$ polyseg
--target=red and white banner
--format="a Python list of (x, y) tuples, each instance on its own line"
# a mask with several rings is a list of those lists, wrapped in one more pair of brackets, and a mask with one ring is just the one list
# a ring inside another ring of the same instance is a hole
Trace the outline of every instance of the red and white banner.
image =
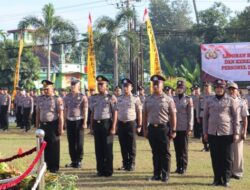
[(202, 44), (201, 47), (202, 69), (204, 72), (216, 78), (233, 81), (250, 81), (250, 42), (246, 42), (244, 43), (234, 43), (212, 44)]

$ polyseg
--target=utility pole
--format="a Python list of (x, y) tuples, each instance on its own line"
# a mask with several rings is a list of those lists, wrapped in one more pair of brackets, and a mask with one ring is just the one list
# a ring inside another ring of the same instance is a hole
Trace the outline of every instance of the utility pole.
[(199, 17), (197, 8), (196, 4), (196, 0), (193, 0), (193, 4), (195, 13), (196, 19), (197, 24), (199, 25)]
[(115, 56), (114, 71), (114, 87), (118, 86), (118, 37), (116, 33), (115, 40), (115, 47), (114, 52)]

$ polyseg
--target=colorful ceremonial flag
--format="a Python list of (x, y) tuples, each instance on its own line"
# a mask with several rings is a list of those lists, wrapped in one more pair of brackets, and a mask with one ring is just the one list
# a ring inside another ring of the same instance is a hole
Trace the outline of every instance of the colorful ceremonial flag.
[(19, 41), (19, 46), (18, 57), (15, 70), (14, 77), (14, 88), (13, 90), (12, 99), (15, 97), (16, 93), (16, 87), (18, 86), (19, 80), (19, 72), (20, 68), (21, 58), (22, 53), (24, 44), (22, 37), (21, 37)]
[[(150, 52), (149, 50), (150, 58), (150, 76), (157, 74), (161, 75), (162, 74), (162, 70), (161, 69), (159, 56), (157, 46), (155, 39), (154, 33), (150, 19), (148, 13), (147, 9), (145, 9), (144, 14), (144, 15), (143, 19), (146, 24), (147, 30), (147, 32), (149, 40)], [(152, 91), (152, 88), (151, 89)]]
[(88, 32), (89, 41), (88, 45), (87, 62), (87, 66), (88, 84), (88, 89), (96, 89), (96, 61), (94, 47), (94, 40), (92, 26), (92, 21), (90, 13), (89, 15)]

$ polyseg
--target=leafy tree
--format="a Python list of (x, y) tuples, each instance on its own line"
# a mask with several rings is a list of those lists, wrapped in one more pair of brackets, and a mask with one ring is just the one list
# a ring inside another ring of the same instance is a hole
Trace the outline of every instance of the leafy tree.
[[(14, 74), (15, 72), (18, 53), (18, 48), (11, 42), (6, 40), (5, 49), (0, 48), (0, 61), (1, 59), (0, 65), (0, 86), (13, 87)], [(38, 57), (34, 56), (34, 55), (31, 49), (24, 48), (22, 54), (19, 74), (20, 72), (20, 81), (19, 85), (21, 85), (27, 88), (31, 88), (34, 87), (34, 81), (38, 79), (39, 75), (40, 67), (40, 65)]]
[(227, 27), (228, 23), (228, 18), (231, 12), (232, 11), (223, 4), (224, 3), (219, 2), (215, 2), (211, 7), (205, 10), (199, 12), (200, 24), (194, 26), (194, 30), (197, 32), (198, 36), (202, 38), (205, 44), (206, 43), (226, 42), (225, 36), (226, 33), (225, 28)]
[(44, 6), (42, 10), (42, 18), (38, 18), (34, 16), (28, 16), (24, 18), (19, 23), (18, 27), (22, 29), (26, 28), (30, 26), (35, 27), (36, 31), (34, 35), (35, 40), (39, 42), (42, 42), (47, 45), (48, 53), (48, 69), (47, 78), (50, 79), (50, 67), (51, 69), (50, 56), (51, 51), (50, 46), (53, 35), (55, 37), (54, 39), (55, 41), (57, 35), (63, 34), (65, 35), (66, 34), (70, 35), (73, 39), (76, 39), (77, 35), (77, 30), (75, 25), (70, 21), (68, 21), (59, 16), (55, 16), (55, 10), (53, 4), (49, 3)]

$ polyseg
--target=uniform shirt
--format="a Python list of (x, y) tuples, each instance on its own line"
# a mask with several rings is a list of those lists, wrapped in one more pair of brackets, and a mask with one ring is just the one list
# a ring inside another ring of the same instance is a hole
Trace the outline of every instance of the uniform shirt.
[(8, 112), (10, 112), (11, 106), (11, 96), (8, 94), (1, 94), (0, 97), (0, 106), (8, 106)]
[(237, 98), (232, 97), (237, 103), (239, 107), (240, 113), (240, 119), (239, 119), (241, 122), (243, 117), (247, 117), (249, 114), (247, 100), (240, 97), (235, 97)]
[(245, 97), (247, 101), (248, 105), (248, 109), (250, 109), (250, 94), (247, 94)]
[(17, 107), (21, 107), (22, 106), (22, 102), (25, 97), (25, 95), (18, 95), (20, 96), (16, 96), (16, 105)]
[(39, 97), (37, 100), (37, 109), (40, 113), (40, 121), (43, 122), (50, 122), (58, 119), (58, 111), (61, 110), (62, 112), (63, 108), (63, 104), (62, 99), (57, 96), (51, 96), (41, 95), (43, 96), (39, 96)]
[(92, 111), (93, 107), (93, 104), (95, 95), (92, 95), (88, 97), (88, 105), (90, 110)]
[(210, 98), (205, 101), (204, 111), (203, 122), (203, 133), (206, 134), (222, 136), (225, 135), (239, 134), (240, 127), (239, 120), (239, 108), (237, 102), (232, 98), (225, 94), (220, 100), (215, 97), (217, 96), (214, 96)]
[(72, 118), (79, 117), (84, 117), (83, 112), (84, 112), (84, 108), (88, 108), (88, 102), (87, 98), (84, 94), (80, 93), (79, 93), (74, 96), (73, 93), (69, 93), (64, 99), (64, 103), (65, 107), (67, 110), (67, 118), (74, 117)]
[(198, 105), (200, 95), (191, 95), (190, 97), (192, 98), (193, 104), (194, 105), (193, 108), (195, 111), (197, 108), (197, 103)]
[(31, 108), (31, 114), (33, 112), (34, 102), (32, 97), (30, 96), (24, 96), (26, 97), (22, 98), (22, 109), (27, 108)]
[(131, 94), (131, 95), (128, 96), (122, 95), (117, 98), (117, 103), (118, 119), (119, 121), (123, 121), (123, 122), (136, 120), (136, 116), (137, 112), (142, 110), (142, 107), (141, 102), (139, 97)]
[(175, 104), (172, 98), (171, 98), (164, 93), (157, 95), (154, 94), (147, 97), (144, 103), (143, 111), (147, 114), (147, 122), (149, 122), (151, 124), (166, 124), (169, 120), (170, 115), (174, 113), (175, 115), (176, 113), (176, 109)]
[(144, 104), (146, 97), (145, 95), (139, 95), (140, 100), (142, 105)]
[(33, 101), (33, 105), (36, 106), (37, 104), (37, 97), (39, 96), (35, 95), (33, 97), (32, 95)]
[(193, 128), (193, 117), (194, 115), (193, 102), (191, 97), (184, 95), (179, 100), (179, 96), (174, 96), (173, 98), (176, 106), (177, 112), (177, 124), (176, 129), (177, 131), (181, 131), (192, 130)]
[(94, 96), (92, 104), (92, 110), (94, 113), (94, 120), (97, 120), (108, 119), (112, 118), (112, 112), (116, 110), (117, 98), (113, 95), (108, 94), (100, 95), (102, 94), (98, 94)]
[(212, 95), (200, 95), (198, 101), (196, 105), (196, 117), (198, 118), (202, 117), (200, 118), (203, 118), (204, 111), (204, 107), (205, 101), (212, 97), (214, 97), (214, 95), (210, 94)]

